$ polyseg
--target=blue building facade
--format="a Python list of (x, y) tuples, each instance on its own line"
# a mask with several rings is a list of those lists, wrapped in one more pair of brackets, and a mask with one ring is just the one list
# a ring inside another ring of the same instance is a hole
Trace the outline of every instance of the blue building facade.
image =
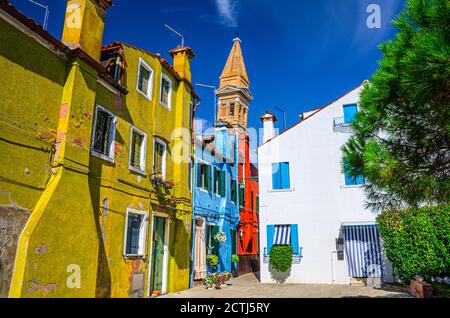
[[(237, 228), (240, 220), (239, 211), (238, 165), (237, 160), (239, 155), (237, 134), (231, 134), (227, 124), (218, 122), (214, 130), (214, 135), (196, 136), (195, 141), (195, 154), (193, 186), (193, 226), (191, 256), (191, 287), (197, 281), (204, 279), (210, 272), (233, 272), (232, 255), (237, 253)], [(219, 262), (216, 268), (210, 267), (207, 259), (209, 255), (217, 255)], [(225, 242), (216, 241), (215, 236), (223, 234), (226, 238)]]

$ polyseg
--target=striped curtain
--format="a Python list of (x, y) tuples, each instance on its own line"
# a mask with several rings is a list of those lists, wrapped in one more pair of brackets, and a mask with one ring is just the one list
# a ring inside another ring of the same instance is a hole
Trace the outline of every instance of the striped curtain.
[(343, 227), (345, 244), (345, 250), (347, 261), (348, 272), (350, 277), (356, 278), (383, 277), (382, 254), (379, 230), (377, 225), (352, 225)]
[(206, 278), (207, 274), (206, 257), (206, 249), (205, 230), (203, 224), (199, 225), (196, 224), (195, 229), (195, 239), (194, 272), (195, 272), (194, 279), (199, 280)]
[(290, 245), (291, 243), (291, 226), (289, 225), (276, 225), (275, 228), (274, 238), (273, 241), (273, 245)]

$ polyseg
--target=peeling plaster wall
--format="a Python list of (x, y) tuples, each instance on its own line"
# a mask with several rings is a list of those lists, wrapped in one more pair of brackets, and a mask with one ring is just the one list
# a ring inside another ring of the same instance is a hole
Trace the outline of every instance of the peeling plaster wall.
[(0, 298), (4, 298), (8, 297), (9, 288), (11, 281), (13, 271), (18, 239), (30, 215), (30, 211), (13, 207), (4, 207), (0, 206)]

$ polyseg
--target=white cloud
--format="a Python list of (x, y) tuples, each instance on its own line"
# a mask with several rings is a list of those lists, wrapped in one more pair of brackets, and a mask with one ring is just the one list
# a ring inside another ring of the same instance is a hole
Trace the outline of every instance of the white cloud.
[(220, 22), (224, 25), (231, 28), (236, 28), (238, 25), (237, 19), (238, 13), (237, 7), (236, 0), (215, 0), (220, 19)]

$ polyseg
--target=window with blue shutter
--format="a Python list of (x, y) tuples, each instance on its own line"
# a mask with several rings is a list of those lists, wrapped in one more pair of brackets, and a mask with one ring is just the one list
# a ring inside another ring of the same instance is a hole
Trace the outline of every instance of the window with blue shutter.
[(273, 246), (274, 236), (274, 232), (275, 226), (273, 225), (267, 225), (267, 248), (266, 252), (268, 256), (269, 255), (272, 247)]
[(356, 117), (357, 112), (358, 114), (357, 104), (352, 104), (348, 105), (344, 105), (344, 118), (345, 124), (350, 124), (354, 122)]
[(295, 255), (299, 255), (300, 253), (299, 243), (298, 226), (297, 224), (292, 224), (291, 227), (291, 245), (293, 250), (293, 254)]
[(350, 176), (350, 174), (348, 172), (348, 163), (344, 162), (344, 167), (345, 183), (347, 186), (358, 185), (364, 185), (365, 183), (365, 177), (361, 175), (356, 177)]
[(290, 184), (290, 175), (289, 162), (283, 162), (281, 163), (273, 163), (272, 166), (272, 178), (273, 190), (283, 190), (290, 189), (291, 185)]

